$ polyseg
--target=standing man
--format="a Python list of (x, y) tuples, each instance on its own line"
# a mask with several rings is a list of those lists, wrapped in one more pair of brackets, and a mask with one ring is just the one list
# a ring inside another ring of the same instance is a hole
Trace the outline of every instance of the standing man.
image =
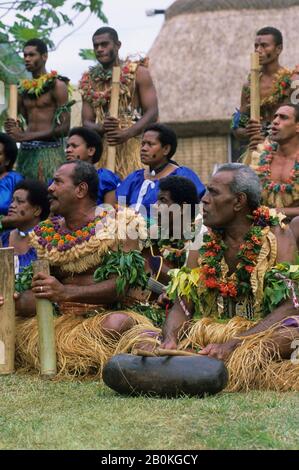
[(248, 139), (261, 131), (265, 137), (268, 135), (268, 129), (278, 106), (287, 101), (292, 93), (291, 82), (297, 78), (294, 72), (280, 65), (279, 58), (283, 48), (283, 38), (281, 33), (278, 29), (271, 27), (264, 27), (256, 33), (254, 48), (259, 55), (259, 59), (261, 68), (260, 81), (261, 117), (261, 122), (250, 120), (250, 75), (247, 81), (243, 86), (241, 96), (241, 104), (240, 109), (235, 112), (233, 116), (232, 127), (235, 137), (239, 140), (245, 140), (248, 144)]
[[(251, 166), (260, 178), (262, 189), (262, 203), (283, 213), (289, 220), (299, 215), (299, 106), (289, 103), (279, 107), (274, 116), (271, 127), (271, 141), (265, 141), (263, 145), (258, 145), (258, 152), (252, 152), (252, 159)], [(250, 148), (254, 150), (258, 141), (263, 140), (261, 133), (252, 137), (250, 143)]]
[(38, 179), (46, 182), (53, 177), (55, 171), (63, 162), (65, 158), (63, 144), (63, 139), (69, 131), (70, 115), (68, 104), (68, 79), (60, 76), (56, 71), (46, 72), (46, 64), (48, 53), (46, 44), (39, 39), (32, 39), (24, 44), (24, 60), (26, 69), (32, 74), (33, 80), (27, 79), (21, 80), (19, 84), (18, 111), (23, 117), (27, 126), (23, 128), (19, 121), (7, 119), (5, 126), (6, 132), (18, 142), (22, 142), (17, 161), (17, 170), (26, 177)]
[[(158, 114), (158, 108), (156, 92), (145, 59), (133, 62), (129, 60), (121, 61), (118, 54), (121, 44), (116, 31), (109, 27), (102, 27), (93, 34), (93, 45), (98, 64), (83, 74), (79, 86), (83, 98), (82, 117), (83, 125), (99, 132), (101, 136), (105, 136), (104, 147), (104, 153), (100, 163), (101, 167), (105, 167), (107, 163), (107, 145), (117, 146), (116, 155), (116, 172), (122, 179), (130, 173), (141, 167), (140, 158), (140, 141), (138, 137), (147, 125), (157, 120)], [(119, 108), (119, 120), (108, 116), (112, 85), (112, 72), (113, 66), (121, 66)]]

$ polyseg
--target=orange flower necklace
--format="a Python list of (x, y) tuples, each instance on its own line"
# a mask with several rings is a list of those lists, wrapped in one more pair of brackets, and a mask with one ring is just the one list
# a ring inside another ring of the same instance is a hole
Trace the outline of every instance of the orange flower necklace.
[(279, 223), (278, 218), (270, 216), (269, 208), (262, 206), (254, 211), (252, 216), (248, 216), (253, 220), (253, 225), (245, 236), (244, 240), (237, 255), (238, 263), (235, 272), (235, 280), (224, 280), (224, 276), (222, 270), (222, 262), (227, 247), (223, 241), (221, 233), (211, 231), (204, 236), (204, 245), (200, 248), (199, 252), (202, 258), (200, 278), (200, 282), (206, 289), (202, 294), (203, 296), (208, 295), (213, 291), (224, 297), (239, 298), (246, 297), (251, 291), (251, 286), (250, 282), (251, 274), (256, 266), (257, 258), (261, 250), (263, 242), (263, 228), (267, 226), (273, 226)]

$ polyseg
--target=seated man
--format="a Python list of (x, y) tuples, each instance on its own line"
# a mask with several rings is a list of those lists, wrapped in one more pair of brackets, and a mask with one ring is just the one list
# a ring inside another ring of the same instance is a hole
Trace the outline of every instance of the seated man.
[[(128, 287), (143, 287), (147, 282), (143, 259), (139, 251), (139, 237), (147, 237), (143, 218), (126, 209), (104, 211), (101, 207), (97, 214), (96, 204), (98, 187), (98, 177), (93, 165), (77, 160), (63, 164), (56, 172), (53, 181), (48, 189), (50, 198), (50, 210), (54, 216), (36, 226), (30, 234), (31, 244), (36, 250), (38, 257), (48, 259), (51, 269), (51, 276), (39, 273), (33, 277), (31, 290), (24, 290), (16, 300), (16, 312), (19, 317), (35, 316), (35, 299), (48, 299), (55, 304), (60, 316), (55, 322), (58, 369), (60, 373), (77, 374), (97, 373), (106, 359), (113, 354), (116, 340), (122, 331), (136, 322), (149, 323), (146, 319), (136, 313), (130, 312), (125, 315), (120, 311), (111, 316), (107, 311), (119, 308)], [(38, 331), (36, 318), (17, 320), (17, 352), (19, 365), (27, 367), (36, 367), (38, 360)], [(135, 279), (131, 276), (135, 268)]]
[[(198, 213), (199, 207), (199, 200), (196, 185), (190, 180), (181, 176), (169, 176), (160, 180), (158, 198), (156, 206), (157, 224), (151, 226), (149, 232), (150, 237), (142, 254), (146, 260), (148, 268), (153, 277), (149, 281), (147, 290), (140, 293), (141, 304), (134, 305), (133, 309), (143, 314), (152, 320), (155, 326), (162, 324), (165, 318), (165, 309), (158, 307), (155, 302), (143, 302), (148, 300), (154, 301), (158, 298), (157, 294), (162, 294), (170, 280), (168, 273), (170, 269), (183, 267), (186, 263), (188, 257), (192, 252), (193, 268), (197, 265), (198, 249), (202, 241), (201, 224), (201, 217)], [(159, 300), (160, 305), (170, 307), (170, 300), (164, 295)]]
[[(299, 337), (299, 321), (297, 293), (298, 266), (295, 266), (296, 240), (291, 230), (272, 215), (268, 208), (260, 207), (260, 186), (258, 176), (249, 168), (237, 163), (222, 165), (213, 176), (203, 199), (203, 222), (211, 230), (205, 237), (196, 269), (184, 268), (175, 275), (168, 291), (169, 296), (176, 301), (165, 322), (160, 347), (167, 349), (188, 348), (199, 349), (201, 354), (227, 361), (229, 372), (229, 390), (246, 390), (255, 388), (289, 390), (299, 390), (299, 365), (282, 359), (294, 358), (296, 341)], [(153, 343), (153, 337), (156, 333), (156, 343), (159, 344), (158, 329), (144, 332), (139, 330), (135, 337), (137, 348), (143, 341), (143, 348)], [(189, 323), (195, 313), (203, 318), (193, 323)]]

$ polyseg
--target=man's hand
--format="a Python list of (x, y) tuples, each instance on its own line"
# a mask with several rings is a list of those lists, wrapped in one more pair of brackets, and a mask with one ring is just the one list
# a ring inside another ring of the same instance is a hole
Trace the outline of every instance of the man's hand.
[(120, 129), (119, 124), (119, 120), (115, 118), (111, 117), (106, 117), (103, 126), (104, 133), (105, 133), (108, 145), (119, 145), (127, 141), (130, 137), (127, 129)]
[[(4, 304), (4, 298), (1, 294), (0, 296), (0, 306), (1, 308)], [(20, 297), (20, 294), (17, 292), (15, 292), (14, 295), (14, 299), (15, 301), (19, 299), (18, 298)]]
[(34, 294), (37, 299), (47, 299), (54, 302), (60, 302), (66, 300), (66, 286), (59, 282), (55, 277), (42, 273), (38, 273), (33, 277), (32, 284), (32, 290)]
[(249, 147), (248, 145), (249, 150), (253, 151), (257, 149), (257, 146), (265, 141), (265, 137), (264, 137), (261, 135), (256, 135), (250, 138), (250, 140)]
[(10, 135), (14, 140), (18, 141), (22, 141), (22, 139), (24, 135), (24, 131), (20, 128), (19, 123), (19, 122), (11, 118), (9, 118), (5, 121), (4, 126), (6, 133)]
[(170, 337), (165, 337), (162, 342), (160, 346), (160, 349), (173, 349), (173, 350), (177, 349), (178, 345), (178, 339), (172, 336), (173, 337), (168, 336)]
[(232, 340), (222, 344), (218, 344), (212, 343), (208, 345), (203, 349), (199, 352), (199, 354), (204, 355), (206, 355), (210, 357), (213, 357), (220, 360), (225, 361), (227, 360), (237, 346), (238, 346), (239, 342), (238, 340)]
[(168, 306), (168, 307), (172, 305), (172, 301), (171, 301), (166, 293), (161, 293), (157, 300), (157, 303), (160, 307), (164, 308)]
[[(250, 138), (257, 135), (263, 136), (262, 135), (261, 133), (262, 129), (261, 123), (255, 120), (251, 119), (248, 123), (246, 127), (246, 135), (249, 139)], [(264, 138), (263, 139), (264, 141)]]

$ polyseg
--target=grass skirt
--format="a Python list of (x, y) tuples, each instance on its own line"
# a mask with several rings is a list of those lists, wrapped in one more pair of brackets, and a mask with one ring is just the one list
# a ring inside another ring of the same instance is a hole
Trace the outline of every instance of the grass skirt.
[(65, 152), (62, 144), (54, 147), (46, 147), (46, 146), (30, 148), (20, 148), (18, 153), (17, 164), (17, 171), (21, 173), (26, 178), (33, 179), (37, 179), (46, 183), (48, 183), (53, 177), (56, 170), (61, 164), (65, 162)]
[[(100, 313), (87, 318), (71, 313), (64, 314), (54, 320), (56, 341), (56, 348), (58, 377), (82, 377), (87, 376), (100, 377), (103, 366), (110, 357), (115, 353), (120, 337), (118, 333), (105, 330), (102, 326), (108, 315), (112, 313), (124, 313), (133, 320), (135, 324), (142, 324), (143, 329), (151, 326), (150, 321), (134, 312), (128, 311), (122, 312), (112, 311), (108, 312)], [(34, 369), (39, 371), (38, 327), (36, 317), (29, 319), (24, 319), (18, 318), (16, 328), (16, 363), (17, 367), (26, 370)]]
[[(283, 391), (299, 391), (299, 364), (292, 363), (291, 360), (281, 360), (277, 346), (274, 340), (275, 333), (279, 330), (281, 335), (283, 327), (279, 324), (264, 332), (248, 336), (235, 350), (229, 358), (226, 364), (229, 372), (229, 381), (226, 391), (270, 390)], [(253, 327), (255, 323), (241, 317), (234, 317), (226, 323), (221, 323), (209, 318), (204, 318), (195, 322), (181, 334), (181, 339), (178, 349), (200, 349), (212, 343), (224, 343)], [(146, 329), (143, 325), (137, 325), (122, 336), (117, 346), (116, 353), (129, 352), (134, 353), (134, 349), (138, 349), (138, 345), (145, 342), (158, 347), (161, 330), (157, 328)], [(291, 330), (286, 328), (286, 332)]]

